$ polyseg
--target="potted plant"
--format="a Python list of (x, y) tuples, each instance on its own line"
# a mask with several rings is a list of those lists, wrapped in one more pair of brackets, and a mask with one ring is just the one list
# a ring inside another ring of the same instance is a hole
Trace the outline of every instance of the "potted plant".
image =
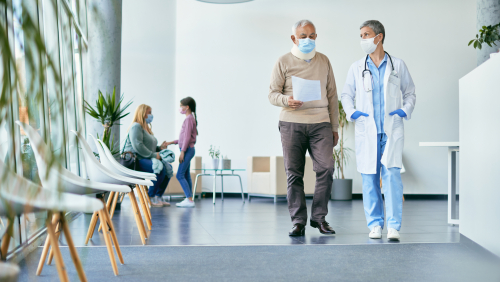
[(482, 49), (482, 44), (485, 43), (490, 47), (494, 47), (490, 44), (495, 44), (493, 45), (497, 46), (495, 42), (500, 40), (500, 35), (499, 31), (500, 23), (495, 25), (484, 26), (479, 30), (479, 34), (476, 34), (476, 38), (471, 40), (468, 44), (469, 47), (474, 42), (473, 47), (475, 48)]
[(100, 89), (98, 92), (98, 97), (95, 109), (85, 100), (85, 108), (87, 113), (92, 117), (100, 121), (104, 129), (103, 133), (101, 137), (97, 134), (97, 138), (102, 140), (107, 146), (114, 156), (120, 152), (119, 148), (114, 148), (114, 133), (111, 137), (111, 128), (114, 124), (116, 122), (130, 113), (123, 113), (132, 103), (130, 100), (124, 107), (120, 109), (124, 96), (121, 97), (117, 104), (115, 98), (115, 94), (116, 86), (113, 90), (112, 96), (107, 93), (105, 98)]
[(219, 168), (219, 164), (220, 150), (215, 148), (216, 147), (211, 145), (209, 150), (209, 154), (212, 159), (212, 161), (213, 169), (217, 169)]
[(352, 179), (345, 179), (344, 174), (345, 165), (348, 163), (352, 149), (344, 147), (344, 127), (348, 127), (348, 122), (345, 111), (342, 106), (341, 101), (338, 101), (339, 107), (339, 141), (337, 145), (334, 149), (333, 156), (335, 163), (335, 179), (333, 180), (331, 198), (333, 200), (352, 200)]
[(222, 169), (231, 169), (231, 161), (232, 160), (228, 159), (227, 154), (224, 158), (223, 156), (222, 163)]

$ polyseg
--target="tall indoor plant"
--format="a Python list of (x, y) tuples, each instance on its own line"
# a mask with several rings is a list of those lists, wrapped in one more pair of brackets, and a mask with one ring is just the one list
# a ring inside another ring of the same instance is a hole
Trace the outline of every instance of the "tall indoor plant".
[[(101, 123), (104, 128), (103, 133), (101, 139), (107, 146), (114, 156), (119, 153), (119, 148), (114, 148), (114, 134), (111, 133), (111, 127), (119, 120), (124, 117), (130, 113), (124, 113), (127, 108), (133, 103), (130, 101), (121, 108), (120, 107), (123, 101), (123, 95), (120, 99), (117, 104), (115, 94), (116, 86), (113, 90), (112, 95), (106, 93), (105, 97), (99, 89), (98, 93), (98, 97), (96, 101), (95, 109), (85, 100), (85, 108), (87, 113), (94, 118), (101, 122)], [(98, 134), (96, 138), (100, 139)]]
[(333, 182), (332, 189), (332, 194), (331, 199), (336, 200), (348, 200), (352, 199), (352, 179), (345, 179), (344, 173), (345, 169), (345, 165), (348, 163), (352, 149), (344, 147), (344, 127), (348, 127), (348, 121), (344, 110), (341, 102), (339, 99), (338, 103), (339, 107), (339, 141), (337, 145), (334, 149), (333, 156), (335, 163), (335, 172), (334, 174), (335, 178)]

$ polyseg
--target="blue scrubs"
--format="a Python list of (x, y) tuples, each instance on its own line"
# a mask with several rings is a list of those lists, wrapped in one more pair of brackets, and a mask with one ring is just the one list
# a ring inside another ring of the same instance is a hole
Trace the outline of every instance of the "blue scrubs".
[(367, 63), (373, 78), (373, 91), (372, 89), (374, 112), (374, 117), (377, 128), (377, 167), (376, 174), (362, 174), (363, 184), (363, 202), (368, 229), (371, 229), (376, 226), (384, 227), (384, 202), (382, 196), (380, 184), (380, 178), (382, 175), (382, 183), (385, 199), (385, 206), (387, 214), (387, 227), (400, 230), (402, 220), (403, 188), (400, 172), (400, 168), (395, 167), (391, 168), (387, 168), (381, 164), (381, 158), (383, 154), (387, 140), (387, 136), (384, 132), (385, 101), (384, 98), (384, 77), (387, 64), (387, 54), (377, 69), (369, 57)]
[(387, 53), (384, 58), (381, 62), (378, 67), (374, 64), (369, 56), (367, 60), (367, 65), (372, 75), (373, 83), (373, 87), (372, 94), (373, 98), (374, 116), (375, 121), (378, 134), (383, 133), (384, 123), (385, 109), (384, 90), (384, 79), (387, 63)]

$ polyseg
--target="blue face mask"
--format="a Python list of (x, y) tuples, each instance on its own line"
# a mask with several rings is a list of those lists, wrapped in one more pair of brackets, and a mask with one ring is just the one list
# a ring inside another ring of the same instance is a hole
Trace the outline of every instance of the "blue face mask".
[(146, 121), (146, 123), (150, 124), (153, 120), (153, 115), (151, 114), (149, 114), (145, 121)]
[(299, 43), (298, 47), (301, 52), (305, 54), (307, 54), (311, 52), (315, 47), (315, 40), (313, 40), (309, 38), (304, 38), (306, 39), (299, 39)]

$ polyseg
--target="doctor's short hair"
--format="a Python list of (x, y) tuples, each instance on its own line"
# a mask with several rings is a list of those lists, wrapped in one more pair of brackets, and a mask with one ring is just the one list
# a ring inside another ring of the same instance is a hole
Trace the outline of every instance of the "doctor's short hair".
[(297, 22), (292, 26), (292, 35), (296, 35), (296, 29), (299, 27), (303, 27), (307, 25), (312, 25), (316, 31), (315, 25), (310, 21), (305, 19)]
[(382, 43), (384, 43), (386, 35), (385, 34), (385, 29), (383, 25), (383, 24), (376, 20), (370, 20), (363, 22), (359, 29), (361, 29), (364, 27), (370, 27), (375, 33), (375, 35), (382, 33), (383, 35)]

